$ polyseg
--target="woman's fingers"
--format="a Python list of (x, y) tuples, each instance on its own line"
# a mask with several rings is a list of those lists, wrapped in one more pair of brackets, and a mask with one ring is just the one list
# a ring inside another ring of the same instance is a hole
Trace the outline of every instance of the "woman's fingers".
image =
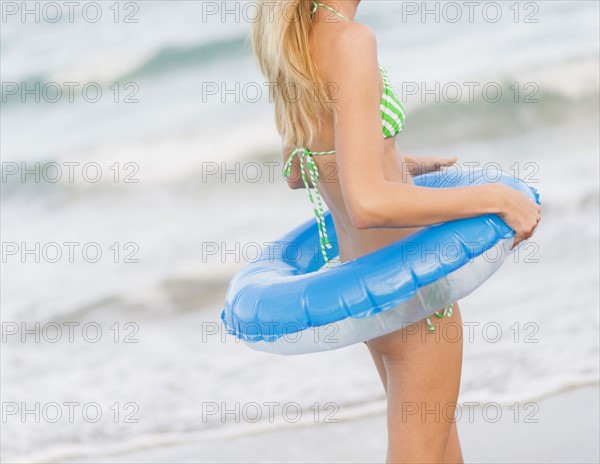
[(442, 166), (447, 167), (452, 165), (457, 161), (457, 157), (455, 156), (450, 157), (452, 158), (447, 159), (443, 159), (442, 164)]
[(517, 247), (521, 242), (525, 240), (525, 239), (526, 238), (521, 235), (515, 235), (512, 247), (511, 246), (511, 250)]
[(436, 157), (432, 159), (432, 170), (439, 170), (443, 167), (447, 167), (452, 165), (457, 161), (457, 157), (455, 156), (450, 157), (452, 158), (446, 158)]

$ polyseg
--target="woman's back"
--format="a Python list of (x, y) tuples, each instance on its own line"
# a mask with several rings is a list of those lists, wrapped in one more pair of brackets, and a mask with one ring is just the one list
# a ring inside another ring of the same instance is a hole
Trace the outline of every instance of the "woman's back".
[[(364, 160), (380, 166), (387, 181), (412, 183), (411, 175), (407, 171), (402, 154), (395, 145), (398, 131), (402, 128), (404, 120), (404, 110), (399, 102), (386, 102), (386, 89), (389, 93), (390, 85), (384, 88), (385, 71), (379, 68), (376, 52), (372, 46), (375, 37), (366, 26), (339, 18), (335, 13), (319, 8), (313, 16), (314, 24), (309, 36), (310, 52), (319, 72), (319, 76), (329, 90), (333, 104), (345, 105), (338, 96), (339, 85), (336, 80), (339, 73), (356, 74), (357, 69), (344, 67), (340, 55), (354, 53), (363, 49), (366, 55), (354, 63), (363, 68), (370, 65), (372, 74), (377, 76), (371, 84), (376, 88), (378, 97), (360, 95), (360, 89), (356, 88), (354, 92), (344, 92), (341, 98), (350, 97), (360, 102), (366, 98), (371, 100), (370, 104), (359, 107), (362, 112), (371, 109), (371, 120), (378, 118), (383, 119), (374, 135), (378, 138), (378, 142), (370, 149), (364, 152)], [(419, 228), (361, 228), (353, 223), (345, 201), (340, 182), (339, 162), (343, 161), (344, 151), (338, 150), (333, 154), (319, 154), (312, 157), (320, 173), (317, 187), (330, 210), (333, 218), (339, 243), (339, 254), (342, 262), (350, 260), (371, 252), (415, 232)], [(336, 112), (327, 114), (321, 114), (322, 122), (320, 130), (310, 148), (310, 152), (330, 152), (336, 145)], [(304, 186), (298, 174), (293, 185), (297, 187)], [(391, 117), (384, 113), (384, 104), (391, 107)], [(400, 119), (396, 126), (392, 126), (395, 119)], [(288, 158), (290, 151), (284, 155)]]

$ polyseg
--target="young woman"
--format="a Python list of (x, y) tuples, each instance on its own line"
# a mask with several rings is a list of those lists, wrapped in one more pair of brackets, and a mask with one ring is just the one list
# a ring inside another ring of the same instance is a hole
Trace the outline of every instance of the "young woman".
[[(396, 137), (404, 125), (405, 112), (384, 68), (378, 62), (375, 36), (368, 27), (353, 21), (361, 0), (340, 0), (336, 1), (285, 0), (274, 2), (264, 0), (263, 13), (253, 27), (253, 50), (261, 69), (272, 86), (277, 128), (283, 139), (287, 175), (290, 188), (307, 188), (321, 231), (323, 248), (328, 245), (327, 233), (321, 220), (321, 196), (331, 211), (338, 239), (340, 261), (344, 262), (372, 252), (413, 233), (423, 226), (491, 213), (498, 214), (515, 232), (514, 246), (532, 235), (540, 219), (540, 207), (520, 192), (499, 184), (440, 189), (414, 186), (411, 176), (453, 164), (456, 159), (410, 158), (396, 147)], [(366, 342), (387, 393), (388, 403), (388, 462), (462, 462), (461, 449), (453, 417), (459, 390), (462, 358), (461, 316), (458, 303), (438, 311), (435, 328), (429, 317), (410, 327)], [(452, 322), (458, 334), (450, 340), (430, 333)]]

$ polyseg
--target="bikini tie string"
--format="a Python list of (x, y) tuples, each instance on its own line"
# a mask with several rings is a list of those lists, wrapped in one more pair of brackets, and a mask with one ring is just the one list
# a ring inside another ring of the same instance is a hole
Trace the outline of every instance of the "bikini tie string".
[[(294, 149), (284, 167), (284, 177), (289, 178), (292, 168), (292, 164), (295, 157), (298, 156), (300, 164), (300, 170), (303, 182), (308, 194), (316, 220), (319, 234), (320, 247), (325, 262), (325, 266), (329, 268), (329, 261), (326, 250), (332, 248), (326, 230), (323, 204), (321, 196), (316, 186), (319, 179), (319, 173), (317, 165), (308, 149), (301, 147)], [(308, 172), (313, 188), (309, 187), (307, 177), (304, 166), (305, 161), (308, 168)]]
[[(434, 315), (439, 318), (443, 318), (444, 316), (449, 317), (452, 315), (453, 304), (450, 304), (450, 305), (446, 307), (441, 310), (435, 312)], [(435, 332), (435, 328), (431, 322), (429, 317), (426, 318), (428, 329), (431, 332)]]

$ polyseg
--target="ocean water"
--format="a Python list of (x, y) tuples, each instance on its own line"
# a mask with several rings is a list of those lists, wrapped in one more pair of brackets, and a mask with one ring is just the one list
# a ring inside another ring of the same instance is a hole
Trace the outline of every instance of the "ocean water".
[[(254, 433), (258, 428), (285, 427), (286, 420), (249, 420), (243, 406), (273, 404), (278, 416), (287, 404), (297, 404), (306, 417), (326, 405), (366, 414), (380, 410), (384, 392), (364, 346), (298, 357), (278, 357), (252, 351), (222, 333), (219, 316), (226, 286), (234, 272), (256, 253), (256, 249), (312, 216), (305, 191), (289, 191), (279, 175), (280, 145), (263, 81), (245, 43), (250, 24), (243, 14), (245, 2), (156, 2), (119, 3), (119, 22), (108, 4), (102, 4), (102, 19), (92, 23), (76, 11), (72, 22), (66, 14), (57, 22), (3, 15), (0, 35), (2, 71), (1, 153), (2, 157), (2, 456), (5, 461), (57, 461), (106, 453), (125, 453), (157, 445)], [(458, 155), (460, 163), (495, 163), (532, 183), (542, 194), (544, 217), (531, 244), (474, 293), (460, 302), (464, 320), (471, 328), (465, 346), (461, 401), (524, 401), (598, 380), (599, 196), (599, 3), (553, 1), (501, 6), (502, 17), (493, 23), (493, 10), (475, 10), (472, 22), (463, 3), (462, 20), (440, 7), (441, 17), (409, 15), (402, 2), (365, 0), (358, 17), (378, 33), (379, 58), (408, 107), (407, 126), (397, 141), (404, 151), (417, 155)], [(99, 85), (104, 94), (92, 104), (76, 90), (72, 103), (64, 94), (71, 82)], [(39, 102), (21, 90), (56, 82), (64, 97), (52, 103), (52, 90)], [(251, 89), (263, 88), (262, 98), (255, 99)], [(211, 95), (214, 86), (232, 93)], [(45, 3), (25, 2), (32, 9)], [(15, 96), (9, 84), (20, 87)]]

